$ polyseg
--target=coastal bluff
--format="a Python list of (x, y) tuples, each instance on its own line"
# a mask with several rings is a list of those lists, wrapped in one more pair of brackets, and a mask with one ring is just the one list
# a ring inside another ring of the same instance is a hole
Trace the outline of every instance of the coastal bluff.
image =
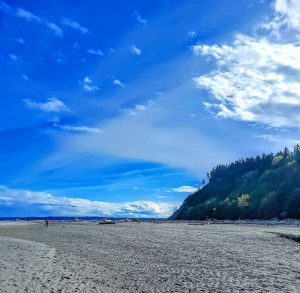
[(213, 168), (207, 175), (208, 179), (208, 183), (194, 193), (189, 195), (184, 201), (180, 208), (171, 215), (170, 219), (175, 220), (204, 220), (208, 218), (225, 219), (260, 219), (287, 218), (300, 219), (300, 146), (296, 145), (292, 151), (286, 148), (282, 151), (276, 153), (264, 154), (254, 157), (238, 160), (226, 165), (219, 165)]

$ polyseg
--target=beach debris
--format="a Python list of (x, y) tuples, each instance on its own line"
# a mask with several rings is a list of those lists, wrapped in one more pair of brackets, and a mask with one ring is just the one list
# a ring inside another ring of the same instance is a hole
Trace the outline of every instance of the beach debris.
[(117, 222), (112, 220), (108, 220), (104, 219), (106, 220), (101, 221), (98, 223), (99, 225), (106, 224), (116, 224)]

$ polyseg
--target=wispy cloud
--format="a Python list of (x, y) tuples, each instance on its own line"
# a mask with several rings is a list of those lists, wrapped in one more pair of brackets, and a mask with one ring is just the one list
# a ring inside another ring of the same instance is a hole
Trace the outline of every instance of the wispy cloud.
[(85, 125), (76, 126), (78, 125), (65, 125), (57, 123), (54, 123), (54, 126), (60, 129), (73, 132), (86, 133), (101, 133), (103, 132), (100, 128), (84, 126)]
[(141, 49), (138, 48), (134, 45), (132, 45), (130, 49), (131, 52), (136, 55), (141, 55), (142, 52)]
[(137, 11), (134, 11), (132, 15), (140, 25), (145, 25), (143, 26), (147, 25), (147, 23), (146, 19), (141, 16)]
[(11, 13), (13, 9), (12, 8), (10, 5), (3, 1), (0, 1), (0, 11), (4, 12), (5, 13)]
[(25, 81), (30, 81), (29, 77), (27, 75), (23, 74), (22, 77)]
[(51, 29), (56, 36), (63, 37), (63, 33), (64, 34), (62, 29), (59, 26), (52, 22), (45, 22), (45, 24), (49, 27), (47, 28)]
[(16, 38), (15, 41), (20, 44), (22, 45), (26, 43), (25, 42), (23, 38)]
[[(24, 20), (29, 22), (33, 22), (47, 26), (54, 34), (55, 35), (59, 37), (63, 37), (63, 30), (56, 24), (52, 22), (47, 22), (49, 21), (45, 20), (29, 11), (22, 8), (13, 9), (12, 7), (2, 1), (0, 3), (0, 10), (1, 10), (8, 14), (15, 15), (16, 17), (24, 19)], [(21, 42), (22, 44), (22, 39), (18, 39), (20, 44)]]
[(88, 76), (85, 76), (83, 80), (79, 82), (82, 84), (82, 85), (85, 91), (92, 92), (98, 90), (99, 90), (99, 89)]
[(187, 35), (188, 35), (188, 37), (192, 39), (196, 37), (197, 37), (197, 33), (194, 31), (189, 31)]
[(67, 18), (63, 18), (62, 20), (62, 24), (79, 32), (82, 34), (87, 34), (91, 32), (86, 28), (80, 25), (79, 23)]
[[(255, 122), (274, 127), (300, 127), (300, 119), (299, 115), (300, 107), (300, 48), (295, 33), (289, 33), (289, 40), (283, 43), (282, 41), (277, 42), (264, 35), (252, 36), (238, 35), (233, 43), (228, 45), (198, 45), (193, 47), (193, 51), (195, 55), (215, 60), (216, 68), (208, 74), (200, 76), (194, 79), (198, 87), (205, 89), (210, 93), (213, 98), (213, 102), (205, 102), (204, 105), (210, 112), (214, 113), (220, 118), (228, 118), (251, 122)], [(284, 18), (288, 18), (293, 29), (298, 29), (297, 23), (297, 17), (293, 14), (286, 14)], [(284, 0), (276, 0), (275, 7), (280, 3), (284, 5), (288, 2)], [(300, 5), (298, 1), (288, 1), (294, 3), (296, 11)], [(282, 6), (282, 13), (286, 10)]]
[(89, 54), (98, 56), (102, 56), (105, 54), (99, 49), (88, 49), (87, 52)]
[(84, 137), (75, 136), (68, 136), (59, 154), (47, 161), (51, 164), (56, 160), (65, 160), (66, 155), (73, 153), (75, 158), (77, 153), (93, 155), (109, 155), (120, 158), (133, 159), (162, 164), (177, 168), (188, 170), (193, 174), (199, 176), (203, 170), (209, 168), (217, 162), (223, 162), (231, 157), (226, 148), (219, 148), (220, 144), (215, 144), (212, 139), (199, 131), (198, 128), (191, 126), (190, 117), (185, 121), (180, 120), (180, 125), (176, 121), (178, 118), (178, 109), (182, 107), (182, 97), (187, 93), (186, 86), (176, 93), (166, 94), (163, 96), (159, 96), (160, 101), (152, 102), (146, 105), (138, 104), (126, 111), (122, 111), (120, 115), (106, 121), (101, 121), (96, 126), (104, 131), (100, 134), (84, 135)]
[(146, 107), (144, 105), (138, 104), (135, 106), (135, 109), (138, 111), (142, 111), (146, 110)]
[(67, 62), (68, 58), (68, 56), (60, 51), (55, 51), (57, 52), (53, 51), (55, 52), (51, 52), (51, 55), (55, 60), (57, 64), (65, 64)]
[(88, 199), (67, 197), (58, 197), (45, 192), (35, 192), (28, 190), (10, 189), (4, 186), (0, 186), (0, 206), (12, 206), (16, 209), (23, 207), (22, 211), (26, 216), (26, 208), (38, 208), (39, 213), (58, 216), (93, 216), (138, 217), (167, 217), (171, 215), (174, 210), (179, 206), (175, 203), (158, 203), (151, 201), (139, 201), (119, 203), (115, 203), (89, 200)]
[(274, 144), (283, 145), (286, 147), (292, 147), (299, 143), (300, 143), (300, 139), (289, 138), (271, 134), (263, 134), (254, 136), (255, 137), (270, 142)]
[(141, 104), (138, 104), (136, 105), (132, 108), (127, 108), (123, 109), (124, 112), (132, 116), (138, 115), (139, 113), (144, 111), (147, 110), (147, 106), (145, 106)]
[(39, 17), (28, 11), (21, 8), (18, 8), (16, 11), (16, 16), (17, 16), (26, 20), (27, 21), (33, 21), (37, 22), (42, 23), (42, 19)]
[(117, 86), (125, 88), (123, 87), (125, 87), (124, 83), (123, 83), (118, 79), (114, 79), (113, 82), (113, 84)]
[(187, 193), (193, 193), (197, 191), (197, 188), (190, 186), (182, 186), (175, 188), (171, 189), (172, 192)]
[(65, 103), (57, 98), (53, 97), (55, 98), (50, 98), (45, 102), (37, 102), (31, 99), (24, 99), (23, 101), (26, 106), (31, 109), (35, 109), (40, 110), (46, 112), (64, 112), (69, 110)]
[(8, 57), (9, 57), (11, 61), (16, 62), (19, 60), (18, 56), (14, 54), (9, 54)]
[(163, 94), (163, 93), (159, 91), (155, 91), (154, 94), (160, 96), (164, 95)]

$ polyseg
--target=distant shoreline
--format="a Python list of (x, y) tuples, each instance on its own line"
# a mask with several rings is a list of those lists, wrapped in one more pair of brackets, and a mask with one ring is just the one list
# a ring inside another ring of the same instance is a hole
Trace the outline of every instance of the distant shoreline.
[(47, 219), (53, 222), (101, 222), (106, 220), (118, 222), (122, 222), (126, 221), (130, 222), (134, 222), (138, 221), (143, 222), (149, 222), (172, 223), (186, 223), (192, 225), (198, 225), (219, 224), (227, 225), (231, 224), (236, 225), (271, 225), (294, 226), (300, 226), (300, 219), (278, 219), (262, 220), (256, 219), (252, 220), (248, 219), (234, 220), (220, 220), (216, 219), (200, 220), (172, 220), (160, 218), (136, 218), (102, 217), (0, 217), (0, 222), (26, 222), (43, 221)]

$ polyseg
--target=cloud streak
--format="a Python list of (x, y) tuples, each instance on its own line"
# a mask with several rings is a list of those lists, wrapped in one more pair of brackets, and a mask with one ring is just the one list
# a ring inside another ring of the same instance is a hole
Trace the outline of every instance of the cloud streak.
[(102, 56), (105, 54), (99, 49), (88, 49), (87, 52), (89, 54), (98, 56)]
[(26, 106), (27, 107), (31, 109), (42, 110), (40, 111), (49, 112), (65, 112), (70, 110), (68, 108), (65, 104), (65, 103), (57, 98), (53, 97), (55, 98), (50, 98), (45, 102), (37, 102), (31, 99), (24, 99), (23, 101)]
[(2, 1), (0, 3), (0, 11), (4, 11), (3, 12), (8, 14), (13, 15), (26, 21), (29, 22), (41, 24), (46, 26), (53, 32), (55, 36), (62, 37), (63, 37), (63, 30), (56, 24), (52, 22), (49, 22), (34, 14), (29, 11), (22, 8), (19, 8), (15, 9), (6, 3)]
[(27, 21), (36, 21), (34, 22), (42, 23), (42, 22), (41, 18), (38, 17), (32, 13), (28, 11), (21, 8), (18, 8), (16, 11), (16, 16), (24, 19)]
[(100, 129), (95, 127), (82, 126), (68, 125), (64, 125), (56, 123), (53, 126), (60, 129), (73, 132), (86, 133), (101, 133), (104, 132)]
[(114, 79), (113, 82), (114, 85), (117, 86), (124, 88), (125, 86), (124, 82), (123, 84), (119, 79)]
[[(176, 109), (182, 105), (176, 105), (175, 98), (176, 94), (169, 94), (158, 98), (163, 101), (152, 102), (145, 105), (137, 104), (132, 108), (122, 112), (123, 114), (107, 121), (95, 125), (104, 132), (100, 134), (85, 134), (81, 136), (69, 136), (64, 139), (64, 143), (60, 152), (53, 157), (49, 157), (46, 164), (55, 165), (55, 160), (63, 161), (71, 154), (76, 157), (77, 153), (82, 154), (97, 155), (101, 154), (114, 156), (118, 158), (125, 158), (163, 164), (173, 167), (188, 170), (193, 174), (200, 175), (199, 171), (204, 168), (208, 168), (218, 162), (221, 162), (229, 156), (227, 151), (218, 146), (214, 145), (212, 139), (208, 137), (197, 129), (189, 124), (190, 120), (189, 115), (186, 122), (179, 124), (174, 122), (178, 118)], [(159, 103), (167, 102), (168, 96), (171, 100), (164, 106), (168, 109), (163, 108)], [(177, 94), (177, 102), (181, 101), (181, 94)], [(183, 89), (183, 96), (187, 89)], [(206, 157), (205, 162), (203, 158), (204, 153)], [(175, 113), (169, 114), (170, 111)]]
[(44, 20), (30, 12), (21, 8), (18, 8), (15, 13), (17, 17), (22, 18), (29, 22), (34, 22), (46, 25), (54, 34), (55, 35), (59, 37), (63, 37), (63, 31), (59, 26), (52, 22), (47, 22), (49, 21)]
[(139, 56), (139, 54), (140, 56), (142, 52), (141, 49), (138, 48), (134, 45), (132, 45), (130, 49), (130, 51), (134, 54)]
[(187, 193), (193, 193), (197, 191), (197, 188), (190, 186), (182, 186), (180, 187), (174, 188), (171, 190), (172, 192)]
[(146, 19), (141, 16), (137, 11), (134, 11), (133, 14), (133, 16), (140, 25), (146, 26), (147, 24), (147, 23)]
[(70, 28), (82, 34), (88, 34), (91, 32), (88, 29), (82, 26), (77, 22), (67, 18), (63, 18), (62, 20), (62, 24), (65, 26)]

